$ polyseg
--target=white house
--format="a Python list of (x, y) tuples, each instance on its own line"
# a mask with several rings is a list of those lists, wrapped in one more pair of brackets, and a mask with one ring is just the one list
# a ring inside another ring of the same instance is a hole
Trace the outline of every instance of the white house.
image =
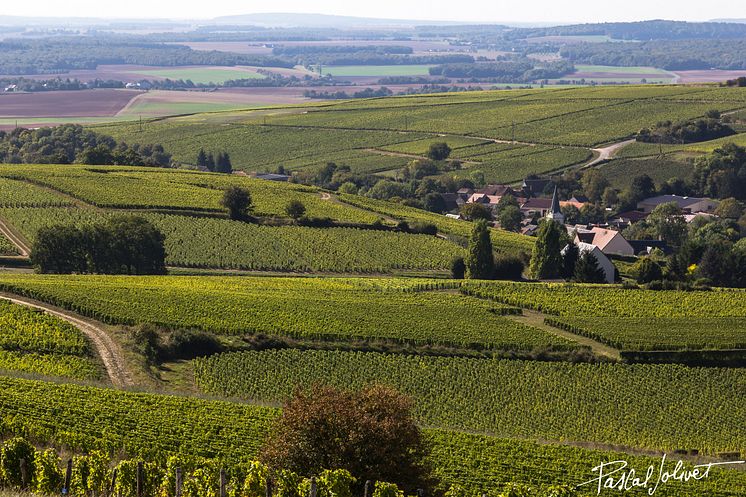
[(619, 231), (597, 227), (589, 229), (577, 228), (575, 231), (575, 243), (587, 243), (596, 246), (605, 254), (629, 256), (635, 255), (634, 249), (622, 235)]
[[(615, 279), (615, 267), (606, 255), (596, 246), (588, 243), (578, 242), (576, 244), (578, 248), (579, 256), (583, 256), (586, 252), (591, 252), (596, 259), (599, 267), (603, 271), (606, 283), (614, 283)], [(568, 248), (567, 247), (566, 246), (562, 251), (563, 256)]]

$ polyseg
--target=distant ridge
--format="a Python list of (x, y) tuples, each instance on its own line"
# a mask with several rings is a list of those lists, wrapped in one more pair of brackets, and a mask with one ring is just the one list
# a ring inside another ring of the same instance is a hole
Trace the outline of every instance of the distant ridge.
[(715, 19), (710, 22), (730, 23), (746, 24), (746, 18), (740, 19), (731, 19), (726, 18), (722, 19)]
[(218, 24), (228, 24), (239, 25), (244, 24), (268, 27), (279, 27), (283, 28), (296, 27), (321, 28), (336, 28), (409, 27), (427, 25), (431, 26), (435, 25), (448, 26), (470, 24), (466, 22), (435, 21), (372, 18), (306, 13), (261, 13), (257, 14), (250, 14), (215, 17), (212, 21)]

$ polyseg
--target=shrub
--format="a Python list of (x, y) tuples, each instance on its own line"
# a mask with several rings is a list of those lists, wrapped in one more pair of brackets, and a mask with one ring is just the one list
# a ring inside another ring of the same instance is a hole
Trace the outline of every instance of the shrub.
[(451, 278), (456, 279), (464, 279), (466, 271), (466, 267), (465, 262), (463, 257), (456, 257), (451, 260), (450, 269), (451, 274)]
[(633, 271), (636, 276), (636, 281), (640, 284), (650, 283), (650, 282), (663, 279), (663, 272), (659, 264), (650, 258), (648, 257), (642, 257), (635, 265)]
[(375, 486), (372, 497), (404, 497), (404, 492), (398, 488), (396, 484), (383, 481), (376, 481)]
[(293, 219), (297, 220), (301, 218), (305, 215), (306, 209), (304, 204), (300, 200), (294, 199), (287, 204), (285, 210), (286, 214)]
[(502, 280), (521, 280), (525, 268), (525, 264), (521, 257), (512, 255), (497, 255), (494, 260), (494, 264), (493, 279)]
[(247, 218), (251, 208), (252, 202), (251, 196), (248, 190), (233, 185), (225, 190), (222, 198), (221, 205), (228, 210), (230, 218), (234, 220), (241, 220)]
[(353, 392), (315, 385), (307, 391), (298, 390), (284, 406), (272, 433), (261, 450), (261, 460), (274, 469), (282, 468), (306, 475), (317, 474), (326, 468), (345, 469), (359, 481), (371, 480), (396, 482), (407, 488), (426, 488), (431, 484), (429, 468), (424, 465), (427, 448), (413, 417), (411, 400), (391, 388), (380, 386), (371, 386), (357, 392)]

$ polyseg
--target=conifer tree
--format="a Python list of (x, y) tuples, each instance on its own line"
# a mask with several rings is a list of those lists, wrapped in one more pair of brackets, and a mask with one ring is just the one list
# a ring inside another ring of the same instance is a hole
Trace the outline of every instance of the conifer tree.
[(598, 261), (591, 251), (586, 251), (578, 260), (575, 267), (575, 281), (582, 283), (602, 283), (606, 282), (604, 271), (599, 266)]
[(494, 259), (491, 240), (488, 226), (486, 221), (481, 220), (476, 223), (471, 236), (468, 247), (468, 254), (465, 261), (467, 272), (467, 277), (471, 279), (491, 279), (494, 271)]
[(533, 249), (530, 265), (530, 272), (533, 278), (540, 279), (551, 279), (560, 276), (563, 261), (561, 253), (562, 225), (552, 220), (546, 219), (542, 221), (537, 234), (537, 239)]

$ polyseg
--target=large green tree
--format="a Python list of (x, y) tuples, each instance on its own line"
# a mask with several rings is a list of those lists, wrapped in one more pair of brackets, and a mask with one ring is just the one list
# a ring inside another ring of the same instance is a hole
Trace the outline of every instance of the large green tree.
[(602, 283), (606, 282), (604, 271), (600, 267), (597, 259), (591, 251), (587, 251), (581, 255), (575, 266), (574, 280), (581, 283)]
[(537, 239), (533, 249), (532, 256), (530, 263), (530, 272), (532, 277), (538, 279), (549, 279), (556, 278), (560, 276), (563, 264), (561, 252), (563, 239), (567, 237), (563, 233), (564, 229), (561, 224), (551, 220), (546, 219), (541, 222), (537, 235)]
[(476, 223), (471, 236), (468, 247), (468, 253), (465, 261), (467, 272), (467, 277), (471, 279), (491, 279), (494, 271), (494, 258), (490, 236), (489, 228), (486, 221), (482, 220)]

